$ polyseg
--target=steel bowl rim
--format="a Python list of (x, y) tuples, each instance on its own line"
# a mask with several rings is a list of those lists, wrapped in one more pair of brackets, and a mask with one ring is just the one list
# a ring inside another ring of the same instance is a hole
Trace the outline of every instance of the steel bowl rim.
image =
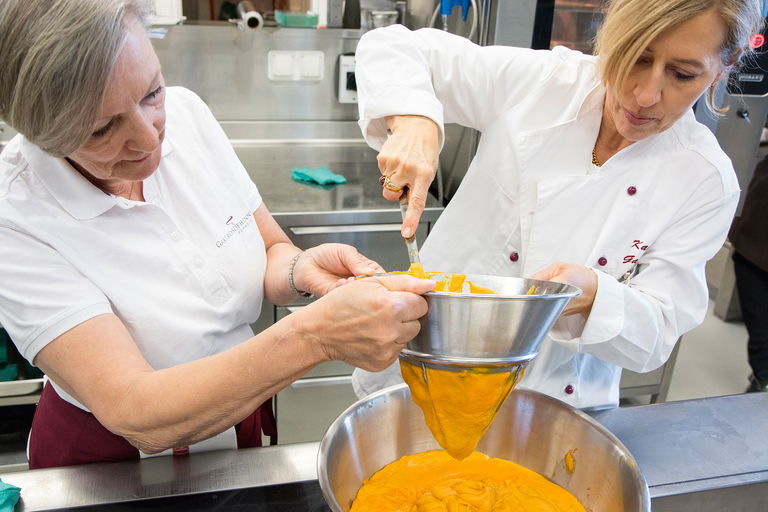
[(468, 357), (454, 356), (439, 354), (429, 354), (413, 350), (406, 347), (401, 350), (401, 354), (411, 358), (420, 362), (435, 363), (445, 363), (451, 365), (472, 367), (481, 366), (498, 366), (515, 365), (529, 362), (539, 353), (537, 351), (520, 356), (503, 357)]
[(389, 386), (365, 396), (359, 399), (345, 409), (330, 425), (321, 439), (318, 450), (316, 465), (319, 483), (322, 492), (326, 501), (332, 500), (332, 503), (328, 503), (329, 507), (333, 509), (341, 510), (342, 508), (338, 502), (335, 495), (332, 491), (330, 483), (328, 480), (327, 472), (322, 471), (323, 454), (327, 453), (330, 443), (330, 439), (334, 438), (341, 424), (351, 411), (359, 407), (360, 404), (372, 400), (381, 395), (386, 394), (393, 390), (402, 386), (407, 386), (407, 384), (403, 383)]
[[(493, 301), (504, 300), (556, 300), (566, 298), (571, 298), (582, 295), (583, 291), (579, 288), (573, 285), (566, 283), (513, 276), (482, 274), (472, 274), (466, 273), (466, 277), (472, 276), (494, 278), (501, 278), (520, 279), (545, 284), (551, 283), (566, 287), (566, 291), (551, 294), (541, 295), (535, 295), (521, 294), (515, 295), (503, 294), (493, 294), (465, 293), (438, 291), (430, 291), (425, 293), (424, 296), (458, 298), (476, 300), (489, 300)], [(378, 273), (368, 277), (389, 277), (399, 275), (409, 275), (404, 272), (402, 273)], [(454, 274), (459, 272), (440, 272), (440, 274)]]
[[(517, 388), (511, 392), (538, 396), (542, 399), (558, 407), (565, 407), (572, 413), (589, 423), (601, 435), (605, 436), (616, 446), (628, 463), (634, 469), (632, 477), (642, 494), (643, 509), (651, 512), (651, 504), (650, 493), (646, 478), (634, 457), (622, 442), (608, 429), (583, 411), (546, 394), (537, 391), (521, 388)], [(396, 392), (403, 388), (408, 388), (407, 384), (401, 383), (381, 389), (358, 400), (345, 409), (333, 422), (328, 428), (320, 442), (316, 462), (319, 485), (326, 501), (331, 500), (328, 504), (331, 509), (343, 510), (331, 488), (327, 473), (322, 471), (323, 454), (327, 453), (330, 441), (334, 437), (350, 411), (358, 408), (362, 403), (374, 400), (380, 396)], [(410, 388), (408, 392), (410, 396)]]

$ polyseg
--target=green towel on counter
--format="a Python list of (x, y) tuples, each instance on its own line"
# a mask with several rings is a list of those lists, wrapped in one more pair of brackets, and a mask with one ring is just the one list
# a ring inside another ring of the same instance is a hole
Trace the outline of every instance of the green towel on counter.
[(13, 512), (14, 508), (20, 497), (20, 488), (10, 484), (5, 483), (0, 480), (0, 512)]
[(291, 173), (291, 178), (296, 181), (301, 182), (315, 183), (323, 185), (335, 183), (338, 184), (346, 183), (346, 178), (342, 175), (333, 172), (325, 166), (315, 169), (305, 166), (301, 168), (294, 168)]

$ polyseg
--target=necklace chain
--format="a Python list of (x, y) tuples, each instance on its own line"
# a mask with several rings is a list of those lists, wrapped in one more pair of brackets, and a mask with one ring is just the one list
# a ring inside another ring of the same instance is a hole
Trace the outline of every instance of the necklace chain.
[[(131, 200), (133, 193), (135, 182), (134, 180), (131, 184), (131, 185), (129, 193), (128, 200)], [(594, 156), (594, 152), (593, 150), (593, 154)], [(593, 158), (594, 160), (594, 157)]]
[(594, 146), (592, 150), (592, 164), (598, 167), (601, 167), (601, 163), (597, 157), (596, 150), (596, 146)]

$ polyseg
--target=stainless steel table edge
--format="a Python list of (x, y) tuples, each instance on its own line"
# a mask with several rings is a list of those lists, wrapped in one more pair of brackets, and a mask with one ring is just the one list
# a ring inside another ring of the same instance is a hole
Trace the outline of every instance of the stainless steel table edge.
[[(676, 496), (741, 486), (747, 486), (755, 484), (763, 484), (768, 483), (768, 470), (756, 472), (734, 475), (703, 479), (694, 481), (680, 482), (661, 484), (649, 487), (649, 489), (652, 500), (672, 496)], [(766, 502), (768, 505), (768, 496), (766, 496)]]
[[(269, 212), (281, 226), (296, 226), (337, 224), (402, 223), (402, 216), (397, 203), (393, 203), (393, 209), (364, 209), (351, 210), (284, 212), (278, 210)], [(442, 207), (427, 206), (424, 210), (420, 220), (424, 222), (435, 222), (443, 211)]]
[(142, 500), (146, 499), (257, 487), (317, 480), (316, 464), (319, 442), (246, 449), (214, 451), (179, 457), (169, 456), (154, 457), (145, 459), (37, 470), (0, 474), (1, 481), (21, 487), (21, 499), (14, 512), (23, 512)]

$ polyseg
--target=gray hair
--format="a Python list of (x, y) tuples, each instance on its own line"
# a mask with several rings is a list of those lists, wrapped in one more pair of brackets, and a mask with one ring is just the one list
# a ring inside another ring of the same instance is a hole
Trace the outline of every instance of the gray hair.
[(29, 140), (51, 155), (61, 157), (69, 155), (87, 141), (98, 118), (112, 69), (126, 39), (126, 21), (134, 19), (145, 25), (152, 8), (148, 0), (1, 0), (0, 5), (0, 117)]

